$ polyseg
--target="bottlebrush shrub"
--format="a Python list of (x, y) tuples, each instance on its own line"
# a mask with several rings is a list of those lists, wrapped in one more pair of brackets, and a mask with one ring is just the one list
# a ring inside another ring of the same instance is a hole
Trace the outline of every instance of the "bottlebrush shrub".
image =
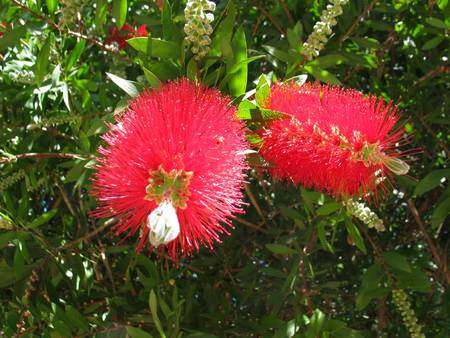
[(336, 197), (346, 198), (357, 195), (367, 196), (367, 193), (376, 191), (377, 186), (385, 187), (386, 180), (392, 173), (405, 174), (408, 170), (408, 165), (399, 159), (400, 154), (395, 148), (401, 137), (401, 129), (393, 130), (399, 118), (396, 112), (397, 108), (392, 103), (387, 104), (373, 96), (366, 96), (355, 90), (316, 84), (306, 84), (302, 86), (292, 83), (273, 86), (266, 103), (266, 108), (288, 114), (291, 118), (272, 122), (260, 132), (263, 142), (259, 153), (271, 164), (270, 171), (276, 178), (292, 180), (296, 184), (325, 191)]
[(221, 96), (217, 90), (203, 88), (184, 80), (161, 85), (160, 90), (146, 91), (130, 104), (129, 110), (121, 117), (117, 118), (117, 123), (109, 126), (110, 130), (103, 138), (107, 145), (99, 149), (101, 156), (93, 182), (93, 194), (99, 202), (99, 207), (93, 214), (97, 217), (113, 217), (116, 221), (115, 234), (126, 232), (130, 235), (140, 230), (141, 236), (136, 249), (141, 250), (149, 239), (152, 249), (165, 244), (170, 257), (176, 260), (179, 255), (189, 255), (203, 245), (212, 249), (213, 242), (220, 242), (219, 234), (227, 234), (231, 225), (230, 216), (242, 211), (243, 198), (241, 190), (245, 177), (246, 164), (245, 155), (247, 148), (243, 126), (236, 118), (235, 109), (231, 106), (228, 98)]

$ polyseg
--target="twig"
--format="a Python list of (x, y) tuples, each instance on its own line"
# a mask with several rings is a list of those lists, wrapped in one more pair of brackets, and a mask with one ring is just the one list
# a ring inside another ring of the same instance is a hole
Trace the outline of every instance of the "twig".
[(294, 21), (292, 16), (286, 4), (285, 0), (279, 0), (279, 3), (285, 13), (286, 17), (287, 17), (290, 24), (290, 25), (294, 25)]
[(17, 161), (17, 160), (22, 159), (32, 158), (36, 159), (57, 158), (77, 159), (82, 160), (86, 160), (95, 159), (95, 155), (83, 155), (71, 153), (25, 153), (23, 154), (19, 154), (6, 157), (0, 157), (0, 164), (6, 164)]
[(245, 190), (249, 198), (251, 203), (254, 207), (258, 214), (264, 222), (266, 220), (265, 216), (255, 197), (250, 189), (248, 184), (245, 185)]
[(87, 234), (79, 238), (64, 245), (57, 247), (56, 250), (59, 251), (65, 250), (70, 248), (80, 243), (88, 240), (96, 235), (101, 232), (109, 226), (110, 226), (113, 221), (109, 220), (104, 223), (104, 224)]
[(411, 198), (407, 198), (407, 202), (408, 208), (411, 212), (413, 216), (416, 223), (419, 227), (420, 232), (427, 243), (430, 251), (435, 261), (438, 266), (443, 272), (445, 276), (447, 284), (450, 284), (450, 272), (447, 265), (443, 264), (446, 260), (442, 260), (437, 247), (431, 238), (427, 231), (426, 225), (422, 220), (418, 211), (413, 202)]
[(267, 230), (263, 229), (261, 225), (257, 225), (250, 222), (244, 219), (235, 216), (234, 219), (238, 222), (250, 228), (263, 233), (266, 234), (268, 234), (268, 232)]
[(443, 74), (449, 74), (450, 72), (450, 67), (443, 66), (439, 66), (431, 70), (414, 82), (412, 88), (416, 87), (422, 83), (423, 82), (433, 77)]
[(278, 24), (275, 20), (268, 12), (260, 3), (260, 2), (255, 0), (253, 1), (255, 5), (261, 12), (264, 16), (266, 16), (273, 25), (279, 32), (279, 33), (284, 35), (285, 34), (284, 30), (281, 25)]
[(355, 20), (346, 32), (340, 37), (339, 42), (339, 46), (342, 46), (342, 43), (351, 36), (365, 16), (367, 16), (373, 8), (378, 1), (379, 0), (373, 0), (366, 8)]
[(12, 0), (13, 3), (27, 12), (40, 19), (46, 22), (50, 26), (54, 29), (62, 33), (78, 38), (84, 39), (93, 44), (97, 46), (103, 50), (126, 59), (128, 60), (128, 58), (120, 55), (120, 51), (114, 48), (109, 47), (100, 41), (92, 37), (83, 34), (78, 32), (72, 31), (68, 29), (64, 29), (53, 21), (47, 18), (43, 15), (39, 13), (34, 11), (30, 8), (23, 4), (18, 0)]

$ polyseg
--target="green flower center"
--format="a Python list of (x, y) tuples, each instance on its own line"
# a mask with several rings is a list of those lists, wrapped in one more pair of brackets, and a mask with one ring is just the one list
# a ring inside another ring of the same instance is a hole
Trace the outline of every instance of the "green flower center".
[(149, 183), (146, 187), (146, 195), (145, 199), (153, 201), (158, 205), (164, 201), (170, 201), (175, 208), (185, 209), (190, 195), (190, 193), (188, 189), (193, 173), (187, 171), (174, 169), (170, 171), (166, 171), (161, 165), (156, 170), (152, 170), (148, 173), (150, 174)]

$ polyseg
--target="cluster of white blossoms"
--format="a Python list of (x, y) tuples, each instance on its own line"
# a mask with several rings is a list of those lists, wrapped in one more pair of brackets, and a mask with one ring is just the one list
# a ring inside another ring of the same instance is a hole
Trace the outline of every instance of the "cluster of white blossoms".
[(313, 28), (313, 32), (309, 35), (307, 41), (303, 44), (302, 53), (307, 60), (310, 60), (319, 55), (320, 50), (322, 50), (328, 40), (328, 36), (332, 34), (332, 27), (338, 23), (335, 18), (343, 13), (342, 5), (345, 5), (349, 0), (331, 0), (330, 3), (322, 13), (320, 17), (320, 21), (315, 24)]
[(11, 80), (15, 82), (15, 83), (24, 84), (33, 84), (35, 81), (35, 75), (33, 71), (23, 70), (22, 71), (18, 71), (16, 72), (10, 73)]
[(78, 15), (82, 10), (84, 6), (85, 2), (85, 0), (61, 0), (60, 2), (62, 6), (61, 8), (61, 12), (60, 25), (62, 26), (66, 26), (70, 27), (76, 20)]
[(216, 6), (214, 2), (206, 0), (188, 0), (184, 11), (186, 23), (185, 22), (184, 30), (186, 35), (185, 39), (189, 45), (192, 45), (191, 50), (196, 60), (200, 60), (202, 58), (208, 53), (211, 40), (209, 36), (213, 31), (211, 24), (214, 19), (214, 15), (206, 12), (213, 12)]
[(2, 177), (0, 180), (0, 192), (5, 191), (11, 186), (18, 182), (26, 177), (26, 172), (22, 169), (20, 169), (20, 170), (6, 177)]
[(422, 327), (416, 322), (418, 321), (415, 313), (411, 306), (411, 304), (406, 293), (401, 289), (394, 289), (392, 292), (392, 298), (394, 303), (397, 307), (401, 313), (404, 324), (408, 330), (410, 334), (411, 338), (425, 338), (425, 336), (422, 332)]
[(383, 220), (378, 217), (371, 209), (361, 202), (354, 201), (353, 199), (349, 199), (346, 203), (348, 210), (352, 215), (360, 220), (370, 228), (374, 228), (378, 231), (384, 231), (385, 229), (384, 225)]

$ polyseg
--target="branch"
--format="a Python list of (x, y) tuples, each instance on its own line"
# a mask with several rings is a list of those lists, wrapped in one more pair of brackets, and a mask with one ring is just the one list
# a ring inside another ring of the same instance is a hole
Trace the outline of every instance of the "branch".
[(279, 0), (279, 3), (281, 7), (282, 7), (285, 14), (289, 21), (290, 25), (294, 25), (294, 21), (292, 16), (286, 4), (285, 0)]
[(110, 226), (113, 221), (114, 220), (109, 220), (104, 223), (104, 224), (90, 232), (83, 236), (79, 238), (64, 245), (57, 247), (56, 250), (59, 251), (65, 250), (74, 246), (79, 243), (83, 242), (84, 241), (88, 241), (88, 240), (96, 235), (101, 232), (109, 226)]
[(440, 255), (438, 249), (428, 233), (425, 223), (421, 219), (420, 215), (411, 198), (407, 198), (407, 203), (408, 207), (412, 214), (416, 223), (419, 227), (421, 233), (428, 245), (430, 252), (439, 268), (442, 269), (446, 279), (447, 284), (450, 284), (450, 272), (446, 264), (443, 263), (447, 260), (442, 260)]
[(280, 34), (285, 34), (284, 30), (274, 19), (268, 12), (259, 2), (255, 0), (253, 1), (255, 5), (261, 12), (264, 16), (266, 16), (276, 29), (278, 30)]
[(70, 153), (25, 153), (23, 154), (19, 154), (6, 157), (0, 157), (0, 164), (6, 164), (17, 161), (17, 160), (22, 159), (32, 158), (36, 159), (57, 158), (76, 159), (83, 160), (87, 160), (96, 159), (95, 155), (86, 155), (86, 156), (78, 154)]
[(339, 46), (342, 46), (342, 43), (352, 35), (357, 28), (359, 24), (363, 21), (364, 17), (368, 15), (378, 1), (379, 0), (373, 0), (366, 8), (355, 20), (346, 32), (340, 37), (339, 42)]
[[(72, 31), (68, 29), (64, 29), (53, 21), (47, 18), (43, 15), (39, 13), (34, 11), (30, 8), (23, 4), (18, 0), (11, 0), (15, 5), (21, 8), (32, 15), (46, 22), (50, 26), (54, 29), (62, 33), (78, 38), (84, 39), (93, 44), (97, 46), (101, 49), (105, 51), (109, 52), (117, 56), (120, 56), (120, 51), (114, 48), (109, 47), (100, 41), (92, 37), (83, 34), (78, 32)], [(122, 58), (126, 58), (128, 61), (128, 58), (121, 56)]]

